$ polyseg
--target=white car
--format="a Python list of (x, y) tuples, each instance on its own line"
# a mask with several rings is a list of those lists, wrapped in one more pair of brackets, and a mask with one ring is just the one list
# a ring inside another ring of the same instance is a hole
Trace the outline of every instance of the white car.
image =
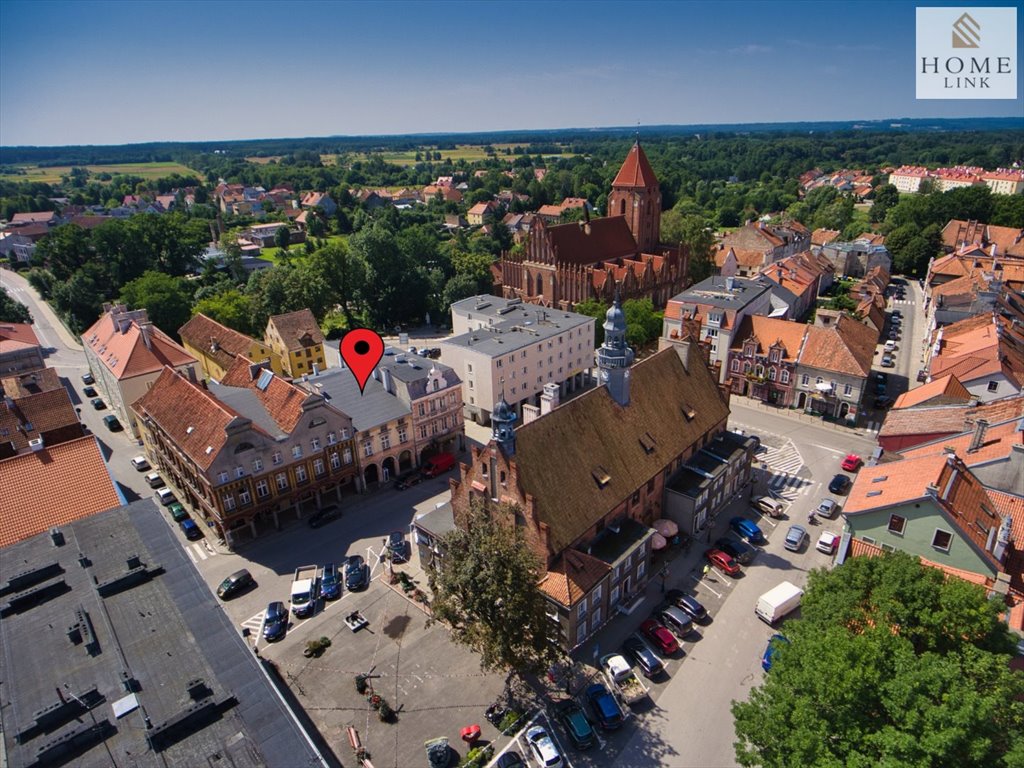
[(828, 531), (824, 531), (820, 536), (816, 544), (816, 549), (824, 554), (831, 555), (837, 551), (840, 540), (840, 535)]
[(165, 484), (161, 475), (157, 472), (148, 473), (145, 478), (148, 485), (152, 488), (159, 488)]
[(561, 756), (553, 741), (543, 726), (533, 726), (526, 733), (526, 738), (532, 754), (539, 764), (545, 768), (554, 768), (564, 765)]
[(145, 471), (150, 469), (150, 465), (145, 456), (140, 455), (131, 459), (131, 465), (138, 471)]
[(156, 493), (156, 496), (163, 506), (167, 506), (176, 500), (176, 499), (172, 491), (168, 488), (164, 487), (159, 489)]

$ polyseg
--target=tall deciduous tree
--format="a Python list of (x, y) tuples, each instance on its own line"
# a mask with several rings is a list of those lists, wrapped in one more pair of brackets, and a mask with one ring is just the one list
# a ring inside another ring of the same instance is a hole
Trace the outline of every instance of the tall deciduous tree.
[(178, 329), (187, 322), (191, 314), (191, 292), (184, 280), (157, 271), (147, 271), (140, 277), (124, 285), (121, 291), (120, 300), (132, 309), (145, 308), (151, 322), (171, 337), (177, 338)]
[(0, 322), (15, 323), (32, 323), (32, 317), (27, 307), (13, 298), (4, 290), (0, 288)]
[(657, 339), (661, 333), (663, 313), (655, 311), (651, 298), (626, 300), (622, 306), (626, 322), (626, 340), (636, 350), (642, 349)]
[(537, 586), (542, 575), (540, 562), (528, 547), (521, 529), (514, 524), (504, 525), (499, 520), (515, 521), (517, 510), (505, 505), (493, 516), (479, 502), (473, 501), (466, 529), (459, 527), (442, 537), (443, 566), (430, 572), (429, 581), (434, 597), (431, 607), (433, 618), (448, 624), (455, 640), (480, 654), (482, 669), (537, 673), (549, 667), (560, 655), (551, 620), (546, 616), (547, 602)]
[(763, 685), (751, 691), (749, 702), (734, 702), (737, 762), (745, 766), (853, 766), (1018, 766), (1024, 764), (1024, 676), (1009, 669), (1013, 639), (999, 615), (1006, 607), (987, 599), (982, 588), (924, 565), (909, 555), (897, 553), (875, 558), (854, 558), (832, 571), (814, 570), (810, 575), (800, 620), (786, 623), (787, 644), (780, 646)]
[(602, 346), (604, 339), (604, 332), (603, 325), (608, 308), (608, 306), (598, 301), (591, 299), (575, 304), (573, 311), (577, 313), (595, 318), (595, 345)]
[(661, 240), (667, 244), (684, 246), (689, 254), (689, 277), (695, 284), (714, 274), (714, 263), (712, 255), (714, 240), (712, 224), (702, 216), (693, 214), (684, 214), (675, 208), (661, 213)]
[(224, 325), (246, 334), (259, 337), (265, 328), (255, 326), (253, 322), (253, 312), (252, 303), (249, 297), (236, 288), (230, 288), (216, 294), (204, 298), (198, 301), (194, 307), (194, 313), (201, 313)]

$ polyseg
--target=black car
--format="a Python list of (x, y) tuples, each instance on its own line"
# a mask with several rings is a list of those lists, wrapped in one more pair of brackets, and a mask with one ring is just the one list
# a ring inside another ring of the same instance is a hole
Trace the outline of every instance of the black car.
[(875, 373), (875, 379), (877, 382), (886, 383), (888, 382), (888, 373), (886, 372), (880, 371)]
[(729, 555), (738, 562), (742, 564), (746, 564), (750, 562), (756, 554), (756, 550), (745, 543), (734, 539), (724, 537), (717, 540), (714, 546)]
[(849, 476), (842, 474), (837, 474), (831, 481), (828, 486), (829, 492), (836, 494), (843, 494), (847, 492), (852, 484)]
[(308, 518), (308, 525), (312, 528), (318, 528), (333, 520), (340, 518), (341, 514), (340, 506), (335, 505), (329, 505), (317, 511)]
[(645, 641), (634, 635), (629, 637), (624, 642), (621, 650), (638, 666), (645, 677), (652, 678), (659, 676), (664, 670), (664, 664)]
[(419, 484), (423, 479), (422, 475), (417, 469), (404, 474), (397, 479), (395, 483), (395, 488), (399, 490), (403, 490)]
[(329, 563), (324, 566), (320, 584), (320, 591), (322, 596), (328, 600), (334, 600), (339, 598), (341, 594), (341, 588), (340, 579), (337, 567), (333, 563)]
[(696, 598), (677, 589), (671, 589), (665, 595), (666, 601), (678, 607), (689, 615), (694, 621), (701, 622), (705, 621), (709, 617), (705, 608)]
[(248, 570), (242, 569), (232, 574), (222, 581), (217, 590), (217, 596), (226, 601), (246, 590), (256, 586), (256, 583)]
[(263, 627), (263, 636), (265, 640), (272, 641), (277, 640), (283, 637), (287, 629), (289, 619), (287, 606), (283, 602), (277, 601), (269, 604), (265, 613)]
[(887, 390), (887, 385), (883, 382), (877, 382), (875, 386), (874, 391), (877, 396), (880, 396), (885, 394)]
[(83, 388), (83, 396), (90, 398), (97, 398), (97, 393), (95, 387), (91, 386), (87, 386)]
[(350, 591), (356, 591), (364, 589), (369, 585), (369, 569), (362, 557), (358, 555), (352, 555), (348, 557), (345, 566), (345, 578), (346, 588)]
[(95, 383), (94, 378), (91, 372), (87, 372), (81, 376), (82, 382), (86, 385), (91, 385)]
[(893, 309), (890, 314), (894, 317), (898, 317), (902, 318), (902, 314), (901, 310), (897, 309)]
[(106, 404), (102, 399), (97, 397), (90, 401), (92, 406), (96, 410), (102, 410), (106, 408)]
[(578, 749), (587, 749), (595, 744), (595, 733), (590, 723), (582, 709), (574, 700), (566, 700), (556, 704), (557, 715), (574, 745)]
[(404, 563), (408, 561), (407, 543), (405, 539), (404, 534), (400, 531), (396, 531), (389, 534), (385, 542), (385, 548), (393, 563)]
[(528, 768), (527, 764), (523, 761), (522, 757), (516, 750), (509, 750), (500, 755), (495, 764), (497, 768)]
[(895, 402), (893, 398), (886, 396), (877, 397), (874, 401), (874, 407), (877, 409), (886, 409), (892, 406)]

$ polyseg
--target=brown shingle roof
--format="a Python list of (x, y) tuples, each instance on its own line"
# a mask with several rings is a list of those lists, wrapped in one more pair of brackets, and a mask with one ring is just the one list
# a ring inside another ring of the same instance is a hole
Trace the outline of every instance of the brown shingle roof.
[[(0, 446), (9, 443), (15, 454), (28, 448), (28, 441), (50, 433), (64, 433), (65, 428), (69, 428), (65, 434), (69, 437), (81, 437), (83, 433), (80, 421), (67, 391), (62, 388), (22, 397), (0, 400)], [(47, 440), (48, 445), (53, 440)]]
[(808, 334), (798, 363), (827, 371), (832, 371), (857, 376), (867, 376), (870, 372), (873, 360), (877, 338), (877, 332), (845, 315), (841, 315), (836, 324), (829, 327), (808, 326)]
[(87, 436), (0, 461), (0, 548), (43, 532), (53, 526), (59, 526), (126, 503), (115, 487), (94, 436)]
[(178, 330), (179, 336), (194, 349), (202, 351), (226, 370), (237, 356), (248, 354), (252, 345), (256, 343), (254, 339), (223, 325), (199, 312)]
[[(630, 404), (626, 407), (619, 406), (602, 386), (562, 405), (548, 415), (516, 430), (516, 452), (517, 476), (521, 491), (534, 497), (541, 522), (548, 524), (550, 551), (561, 552), (582, 536), (587, 530), (660, 472), (675, 458), (729, 416), (727, 406), (711, 373), (699, 360), (699, 352), (693, 346), (688, 371), (674, 348), (664, 349), (632, 367)], [(638, 440), (646, 434), (655, 447), (649, 454)], [(611, 478), (601, 487), (593, 477), (596, 470)]]
[(928, 403), (934, 405), (959, 402), (966, 403), (973, 397), (970, 393), (954, 375), (949, 374), (901, 394), (893, 405), (893, 409), (899, 409), (908, 408)]
[(539, 584), (539, 588), (545, 595), (570, 608), (577, 604), (611, 569), (610, 565), (583, 552), (569, 549), (565, 551), (555, 562)]
[(298, 311), (269, 317), (269, 323), (273, 324), (289, 351), (301, 350), (307, 345), (302, 343), (302, 338), (309, 334), (311, 345), (323, 344), (324, 337), (310, 309), (303, 309)]
[(0, 378), (0, 391), (8, 397), (17, 398), (63, 388), (57, 370), (50, 368), (44, 368), (35, 370), (19, 372), (6, 377)]
[(625, 218), (621, 216), (591, 219), (589, 236), (577, 222), (544, 227), (557, 260), (574, 264), (588, 265), (603, 261), (614, 261), (620, 258), (636, 255), (638, 249), (636, 242)]
[(645, 188), (658, 185), (658, 180), (638, 140), (631, 149), (619, 171), (612, 183), (612, 187)]
[(319, 396), (310, 394), (278, 376), (274, 374), (263, 388), (256, 385), (264, 369), (255, 367), (254, 362), (242, 356), (238, 356), (220, 383), (225, 386), (245, 388), (253, 392), (271, 417), (284, 433), (289, 434), (294, 430), (300, 419), (303, 411), (302, 406), (306, 399)]

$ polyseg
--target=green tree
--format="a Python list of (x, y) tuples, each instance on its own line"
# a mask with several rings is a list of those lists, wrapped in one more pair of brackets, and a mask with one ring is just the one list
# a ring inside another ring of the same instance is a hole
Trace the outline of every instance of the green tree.
[(120, 301), (132, 309), (146, 308), (150, 321), (168, 335), (177, 338), (179, 328), (187, 322), (191, 315), (191, 292), (185, 280), (155, 271), (147, 271), (140, 277), (124, 285), (121, 290)]
[(603, 325), (608, 308), (608, 306), (598, 301), (591, 299), (575, 304), (573, 311), (577, 313), (595, 318), (595, 345), (602, 346), (604, 339), (604, 332)]
[(27, 307), (12, 297), (4, 290), (0, 289), (0, 322), (15, 323), (32, 323), (32, 317)]
[(379, 331), (383, 332), (403, 323), (410, 322), (423, 317), (426, 310), (427, 294), (422, 289), (425, 278), (425, 270), (414, 262), (399, 248), (394, 234), (385, 223), (378, 221), (354, 234), (349, 241), (350, 250), (367, 264), (367, 308), (369, 319)]
[(626, 300), (622, 306), (626, 322), (626, 340), (634, 350), (640, 350), (647, 346), (657, 339), (661, 335), (663, 313), (656, 312), (650, 298)]
[(678, 207), (661, 213), (661, 239), (665, 244), (682, 246), (689, 252), (689, 276), (692, 282), (697, 283), (714, 274), (715, 266), (712, 250), (714, 246), (713, 228), (710, 222), (700, 215), (690, 214), (682, 214)]
[(38, 266), (45, 266), (58, 281), (66, 281), (81, 267), (94, 257), (88, 231), (71, 223), (56, 228), (39, 241), (33, 256), (33, 263)]
[(480, 502), (472, 500), (466, 527), (459, 527), (442, 537), (440, 547), (444, 553), (443, 568), (429, 571), (429, 586), (435, 597), (431, 605), (432, 619), (449, 625), (454, 640), (479, 653), (483, 670), (503, 670), (510, 673), (538, 673), (548, 668), (561, 655), (547, 614), (547, 602), (538, 586), (542, 573), (540, 561), (527, 545), (523, 531), (514, 521), (522, 512), (512, 505), (503, 504), (493, 515)]
[(276, 230), (275, 239), (275, 244), (282, 252), (286, 252), (290, 245), (291, 240), (290, 235), (290, 231), (287, 225), (283, 225)]
[(321, 275), (331, 289), (330, 304), (339, 306), (347, 322), (347, 327), (355, 327), (354, 314), (362, 312), (365, 305), (365, 298), (367, 275), (367, 265), (361, 257), (349, 249), (345, 242), (332, 242), (311, 254), (306, 264), (312, 273)]
[(52, 287), (51, 298), (54, 306), (64, 317), (73, 333), (82, 333), (100, 316), (103, 302), (110, 297), (109, 290), (109, 281), (103, 270), (97, 264), (90, 262), (78, 270), (67, 280), (55, 282)]
[(253, 324), (253, 309), (251, 299), (238, 288), (230, 288), (221, 292), (199, 300), (194, 307), (194, 313), (201, 313), (224, 325), (251, 336), (261, 336), (265, 326), (260, 328)]
[(879, 557), (853, 557), (837, 569), (811, 571), (802, 607), (802, 619), (786, 623), (787, 644), (780, 646), (763, 684), (752, 690), (748, 702), (733, 702), (737, 761), (743, 766), (852, 766), (1020, 766), (1024, 757), (1024, 677), (1008, 668), (1013, 638), (999, 616), (1006, 607), (987, 598), (982, 588), (921, 564), (918, 559), (900, 552)]
[(870, 210), (870, 222), (883, 222), (889, 209), (898, 204), (900, 197), (897, 188), (891, 184), (886, 184), (876, 188), (874, 192), (873, 204)]

